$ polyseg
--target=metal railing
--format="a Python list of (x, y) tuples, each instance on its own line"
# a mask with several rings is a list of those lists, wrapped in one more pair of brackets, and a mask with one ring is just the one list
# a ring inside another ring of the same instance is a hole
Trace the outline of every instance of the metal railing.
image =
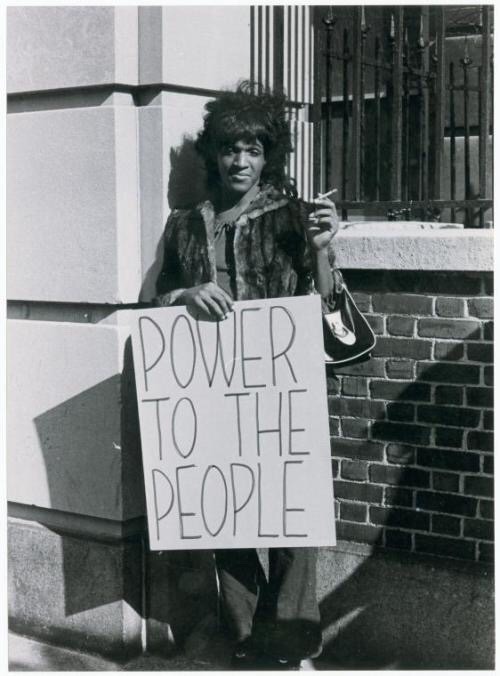
[(317, 64), (313, 116), (315, 122), (314, 161), (315, 191), (326, 190), (335, 184), (339, 189), (339, 204), (344, 218), (354, 211), (373, 217), (461, 221), (467, 227), (484, 226), (491, 213), (491, 165), (493, 84), (492, 71), (492, 6), (481, 6), (473, 32), (477, 34), (474, 59), (470, 54), (468, 37), (463, 38), (463, 52), (456, 63), (457, 42), (451, 55), (448, 51), (447, 35), (444, 6), (421, 7), (419, 16), (406, 17), (410, 9), (396, 5), (384, 8), (386, 14), (382, 29), (375, 35), (365, 19), (365, 9), (360, 6), (350, 8), (351, 16), (338, 23), (334, 6), (315, 21), (315, 59)]

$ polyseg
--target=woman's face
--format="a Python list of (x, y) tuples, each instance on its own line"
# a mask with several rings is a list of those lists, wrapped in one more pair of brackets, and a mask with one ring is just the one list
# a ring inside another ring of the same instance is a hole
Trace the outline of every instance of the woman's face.
[(222, 147), (217, 154), (217, 161), (221, 182), (224, 189), (230, 194), (243, 196), (254, 186), (259, 183), (262, 171), (266, 163), (264, 152), (264, 148), (261, 142), (257, 140), (250, 142), (241, 140)]

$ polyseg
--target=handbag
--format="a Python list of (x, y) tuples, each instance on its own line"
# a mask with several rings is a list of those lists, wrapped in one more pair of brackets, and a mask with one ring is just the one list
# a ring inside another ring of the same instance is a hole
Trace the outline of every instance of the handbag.
[(330, 364), (341, 366), (354, 364), (369, 359), (376, 342), (376, 338), (374, 333), (366, 319), (360, 311), (346, 286), (342, 280), (342, 288), (338, 297), (335, 311), (323, 314), (323, 325), (325, 356), (325, 361)]

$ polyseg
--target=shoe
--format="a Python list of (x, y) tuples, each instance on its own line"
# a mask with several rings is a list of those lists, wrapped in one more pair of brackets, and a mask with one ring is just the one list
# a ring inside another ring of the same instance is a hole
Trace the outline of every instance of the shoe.
[(254, 670), (257, 668), (258, 658), (249, 640), (245, 639), (237, 644), (234, 650), (231, 660), (231, 667), (235, 670)]
[(277, 658), (271, 663), (270, 670), (301, 670), (301, 660), (293, 660), (281, 659)]

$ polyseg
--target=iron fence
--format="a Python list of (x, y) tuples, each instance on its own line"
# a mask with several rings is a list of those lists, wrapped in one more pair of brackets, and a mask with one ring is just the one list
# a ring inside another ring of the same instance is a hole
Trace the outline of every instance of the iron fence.
[[(314, 191), (326, 191), (335, 184), (339, 189), (339, 204), (344, 218), (354, 212), (375, 217), (462, 221), (467, 227), (484, 226), (491, 213), (491, 167), (493, 84), (492, 33), (492, 6), (478, 8), (478, 21), (469, 25), (469, 34), (462, 38), (446, 28), (445, 7), (410, 8), (395, 6), (383, 8), (385, 16), (375, 32), (366, 20), (365, 8), (360, 6), (351, 8), (339, 21), (334, 7), (315, 14), (315, 82), (312, 118), (314, 125)], [(457, 63), (457, 47), (463, 51)]]

